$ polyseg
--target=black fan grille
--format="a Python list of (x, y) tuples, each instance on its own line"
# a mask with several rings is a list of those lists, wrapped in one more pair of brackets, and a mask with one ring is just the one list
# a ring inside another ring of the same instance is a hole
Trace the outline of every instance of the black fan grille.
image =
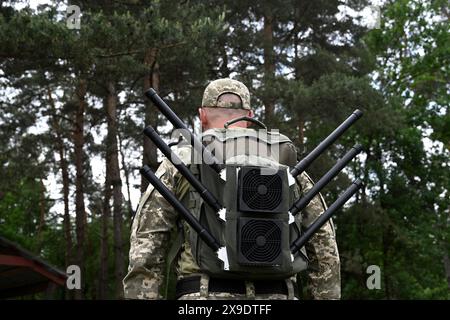
[(272, 220), (252, 219), (244, 224), (241, 229), (241, 239), (240, 244), (241, 254), (250, 262), (271, 263), (281, 255), (281, 238), (282, 234), (280, 226)]
[(249, 208), (255, 210), (273, 210), (279, 206), (282, 200), (282, 180), (279, 174), (267, 175), (261, 175), (261, 169), (251, 169), (244, 174), (242, 181), (242, 199)]

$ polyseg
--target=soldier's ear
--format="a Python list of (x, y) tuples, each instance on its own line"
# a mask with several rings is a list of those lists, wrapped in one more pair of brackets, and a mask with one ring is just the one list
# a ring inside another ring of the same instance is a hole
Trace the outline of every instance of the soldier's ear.
[(207, 118), (207, 114), (205, 110), (202, 108), (198, 108), (199, 116), (202, 128), (204, 128), (206, 127), (208, 122)]

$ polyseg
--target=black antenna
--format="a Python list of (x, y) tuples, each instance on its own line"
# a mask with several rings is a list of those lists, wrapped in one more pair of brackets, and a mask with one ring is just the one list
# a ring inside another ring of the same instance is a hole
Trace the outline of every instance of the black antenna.
[(355, 122), (363, 115), (362, 111), (357, 109), (340, 125), (324, 140), (313, 150), (298, 163), (295, 166), (290, 172), (293, 177), (295, 177), (301, 173), (327, 148), (332, 144)]
[[(166, 117), (172, 124), (175, 128), (179, 129), (183, 129), (182, 135), (188, 134), (188, 137), (185, 136), (186, 139), (190, 141), (191, 144), (197, 152), (201, 152), (204, 158), (205, 162), (211, 166), (217, 173), (220, 173), (221, 169), (219, 165), (219, 162), (203, 144), (187, 127), (184, 123), (173, 111), (162, 99), (153, 88), (151, 88), (144, 93), (156, 106)], [(201, 147), (201, 150), (198, 150), (199, 146)]]
[(189, 225), (197, 232), (199, 236), (209, 247), (215, 251), (219, 250), (220, 245), (216, 238), (212, 235), (208, 229), (204, 228), (191, 212), (178, 200), (175, 196), (156, 176), (150, 168), (146, 165), (144, 165), (140, 172), (170, 204), (174, 207), (176, 211), (180, 213)]
[(306, 207), (311, 200), (319, 193), (324, 186), (330, 182), (333, 178), (337, 176), (340, 171), (358, 154), (362, 151), (362, 145), (357, 144), (348, 151), (316, 184), (301, 198), (294, 203), (290, 209), (290, 212), (295, 215)]
[(148, 126), (148, 127), (144, 129), (144, 134), (151, 139), (154, 144), (161, 150), (164, 155), (178, 170), (196, 190), (205, 201), (209, 205), (217, 212), (218, 212), (223, 208), (218, 201), (214, 196), (192, 173), (186, 166), (182, 161), (163, 140), (154, 129), (152, 126)]
[(357, 191), (362, 185), (362, 182), (357, 178), (352, 184), (331, 206), (310, 225), (300, 237), (291, 244), (290, 249), (292, 254), (294, 254), (308, 242), (313, 235), (331, 218), (333, 214), (345, 204)]

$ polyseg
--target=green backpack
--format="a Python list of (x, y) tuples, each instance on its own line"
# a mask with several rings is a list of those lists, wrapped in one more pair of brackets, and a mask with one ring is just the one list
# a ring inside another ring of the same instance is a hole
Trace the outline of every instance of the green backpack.
[(226, 210), (219, 215), (207, 205), (196, 191), (185, 181), (182, 202), (200, 222), (203, 226), (211, 232), (225, 249), (216, 253), (202, 241), (196, 232), (190, 227), (188, 239), (195, 260), (201, 271), (213, 277), (253, 280), (264, 279), (285, 279), (307, 268), (307, 257), (304, 247), (292, 256), (289, 245), (301, 235), (301, 214), (294, 218), (288, 210), (299, 196), (300, 191), (297, 182), (287, 173), (297, 162), (297, 153), (295, 147), (290, 139), (276, 131), (259, 130), (243, 128), (232, 129), (211, 129), (202, 133), (203, 141), (218, 160), (226, 165), (219, 176), (211, 167), (195, 159), (196, 154), (192, 153), (189, 168), (205, 186), (216, 197)]

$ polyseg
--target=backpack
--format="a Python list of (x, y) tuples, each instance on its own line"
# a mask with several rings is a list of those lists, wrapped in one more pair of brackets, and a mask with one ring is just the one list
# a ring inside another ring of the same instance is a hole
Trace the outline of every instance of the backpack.
[(224, 167), (220, 175), (196, 158), (199, 155), (192, 151), (189, 167), (192, 172), (227, 210), (220, 216), (206, 204), (195, 189), (187, 183), (184, 184), (185, 194), (181, 199), (183, 203), (200, 222), (207, 229), (213, 234), (226, 249), (220, 256), (204, 243), (191, 227), (187, 236), (195, 260), (201, 271), (217, 278), (254, 280), (263, 279), (285, 279), (307, 269), (308, 261), (304, 247), (293, 255), (290, 250), (290, 244), (301, 235), (301, 214), (294, 218), (288, 211), (295, 200), (299, 198), (300, 190), (295, 180), (287, 173), (297, 162), (297, 151), (290, 139), (276, 131), (272, 131), (243, 128), (211, 129), (204, 132), (202, 138), (207, 147)]

